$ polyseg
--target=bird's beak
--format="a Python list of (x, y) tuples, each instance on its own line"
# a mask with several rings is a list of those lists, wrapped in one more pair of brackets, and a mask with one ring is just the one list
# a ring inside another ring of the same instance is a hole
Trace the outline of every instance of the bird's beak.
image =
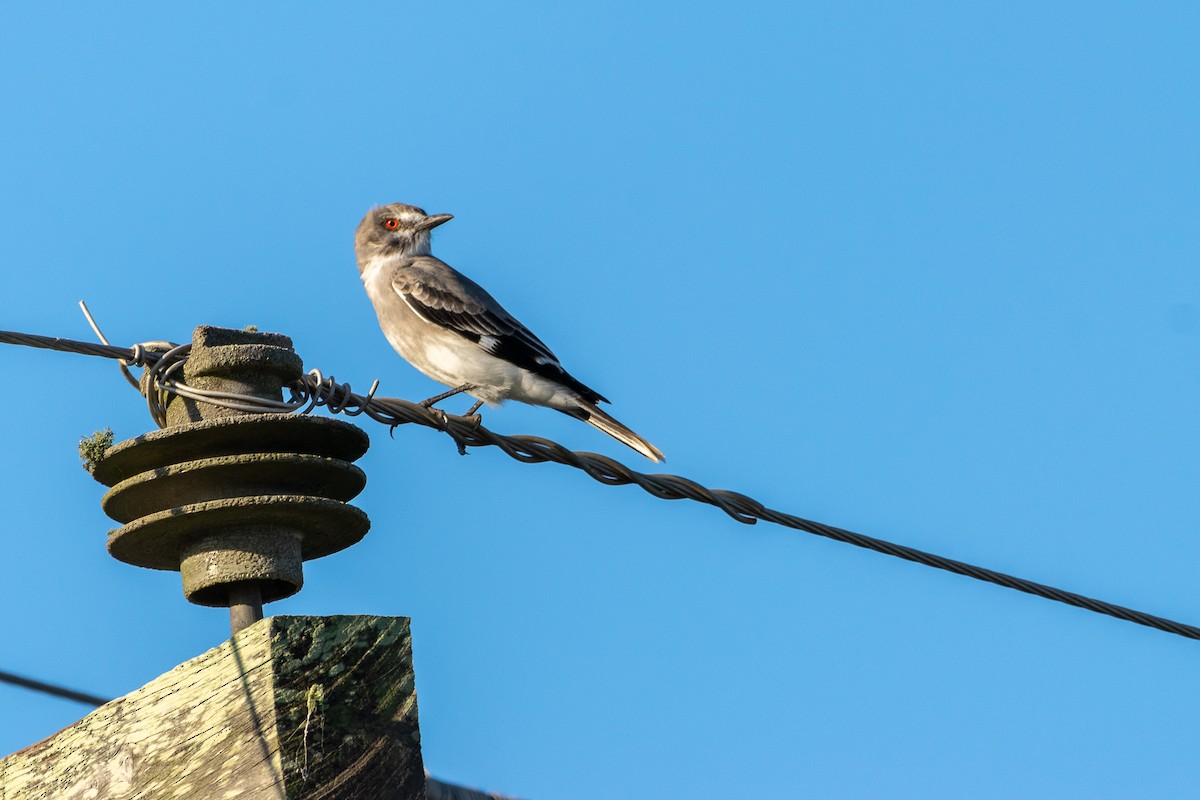
[(417, 225), (417, 230), (422, 231), (430, 230), (440, 225), (453, 219), (453, 215), (449, 214), (432, 215), (427, 217)]

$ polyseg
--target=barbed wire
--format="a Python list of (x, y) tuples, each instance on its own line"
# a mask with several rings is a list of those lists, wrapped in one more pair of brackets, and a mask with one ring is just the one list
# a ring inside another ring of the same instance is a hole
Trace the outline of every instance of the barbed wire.
[(125, 365), (146, 369), (139, 388), (147, 397), (151, 415), (160, 427), (165, 426), (165, 395), (170, 393), (249, 413), (309, 413), (320, 406), (335, 414), (364, 415), (391, 428), (406, 424), (418, 424), (448, 433), (463, 454), (468, 447), (495, 446), (511, 458), (526, 463), (554, 462), (577, 468), (604, 485), (635, 485), (659, 499), (686, 499), (715, 506), (739, 523), (752, 524), (762, 520), (1098, 613), (1199, 641), (1200, 628), (1086, 596), (771, 509), (742, 493), (708, 488), (678, 475), (640, 473), (605, 455), (570, 450), (553, 441), (529, 435), (501, 435), (481, 425), (480, 418), (451, 415), (401, 398), (376, 397), (377, 380), (366, 396), (354, 393), (348, 383), (340, 384), (315, 369), (285, 387), (291, 395), (287, 400), (273, 401), (238, 394), (201, 390), (186, 385), (179, 377), (191, 346), (159, 342), (145, 343), (128, 348), (0, 330), (0, 342), (117, 359)]

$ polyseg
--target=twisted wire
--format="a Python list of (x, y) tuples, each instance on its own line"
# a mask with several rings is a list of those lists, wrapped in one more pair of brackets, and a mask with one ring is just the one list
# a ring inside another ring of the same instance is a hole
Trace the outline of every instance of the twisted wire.
[(1086, 596), (771, 509), (744, 494), (705, 487), (680, 475), (640, 473), (607, 456), (570, 450), (551, 440), (527, 435), (502, 435), (482, 426), (479, 417), (461, 417), (398, 398), (374, 397), (377, 381), (366, 396), (354, 393), (350, 386), (313, 370), (287, 386), (291, 397), (280, 402), (231, 393), (206, 391), (189, 387), (178, 377), (191, 345), (170, 346), (167, 342), (123, 348), (72, 340), (0, 331), (0, 342), (118, 359), (127, 365), (145, 368), (142, 385), (152, 416), (160, 427), (165, 426), (165, 396), (172, 393), (249, 413), (309, 413), (318, 407), (350, 416), (364, 415), (391, 428), (406, 424), (418, 424), (447, 433), (464, 454), (468, 447), (495, 446), (513, 459), (526, 463), (554, 462), (579, 469), (600, 483), (612, 486), (633, 484), (659, 499), (685, 499), (712, 505), (740, 523), (753, 524), (760, 520), (823, 537), (1185, 637), (1200, 640), (1200, 628)]

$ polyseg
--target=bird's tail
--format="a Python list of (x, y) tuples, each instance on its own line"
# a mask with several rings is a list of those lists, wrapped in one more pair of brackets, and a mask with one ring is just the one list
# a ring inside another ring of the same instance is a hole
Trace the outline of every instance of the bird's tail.
[(566, 413), (588, 423), (596, 428), (628, 446), (654, 462), (664, 462), (665, 458), (661, 451), (645, 439), (594, 405), (581, 401), (579, 405), (570, 409), (560, 409)]

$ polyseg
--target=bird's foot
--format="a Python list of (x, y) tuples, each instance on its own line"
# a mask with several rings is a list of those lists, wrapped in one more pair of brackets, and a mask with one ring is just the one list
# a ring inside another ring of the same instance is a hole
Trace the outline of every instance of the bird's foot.
[(432, 408), (436, 403), (448, 398), (464, 392), (475, 387), (469, 383), (465, 383), (457, 387), (429, 398), (418, 404), (426, 408)]
[(464, 416), (468, 417), (475, 416), (479, 416), (475, 414), (481, 406), (482, 406), (484, 402), (483, 400), (479, 400), (471, 406), (469, 410), (465, 412)]

